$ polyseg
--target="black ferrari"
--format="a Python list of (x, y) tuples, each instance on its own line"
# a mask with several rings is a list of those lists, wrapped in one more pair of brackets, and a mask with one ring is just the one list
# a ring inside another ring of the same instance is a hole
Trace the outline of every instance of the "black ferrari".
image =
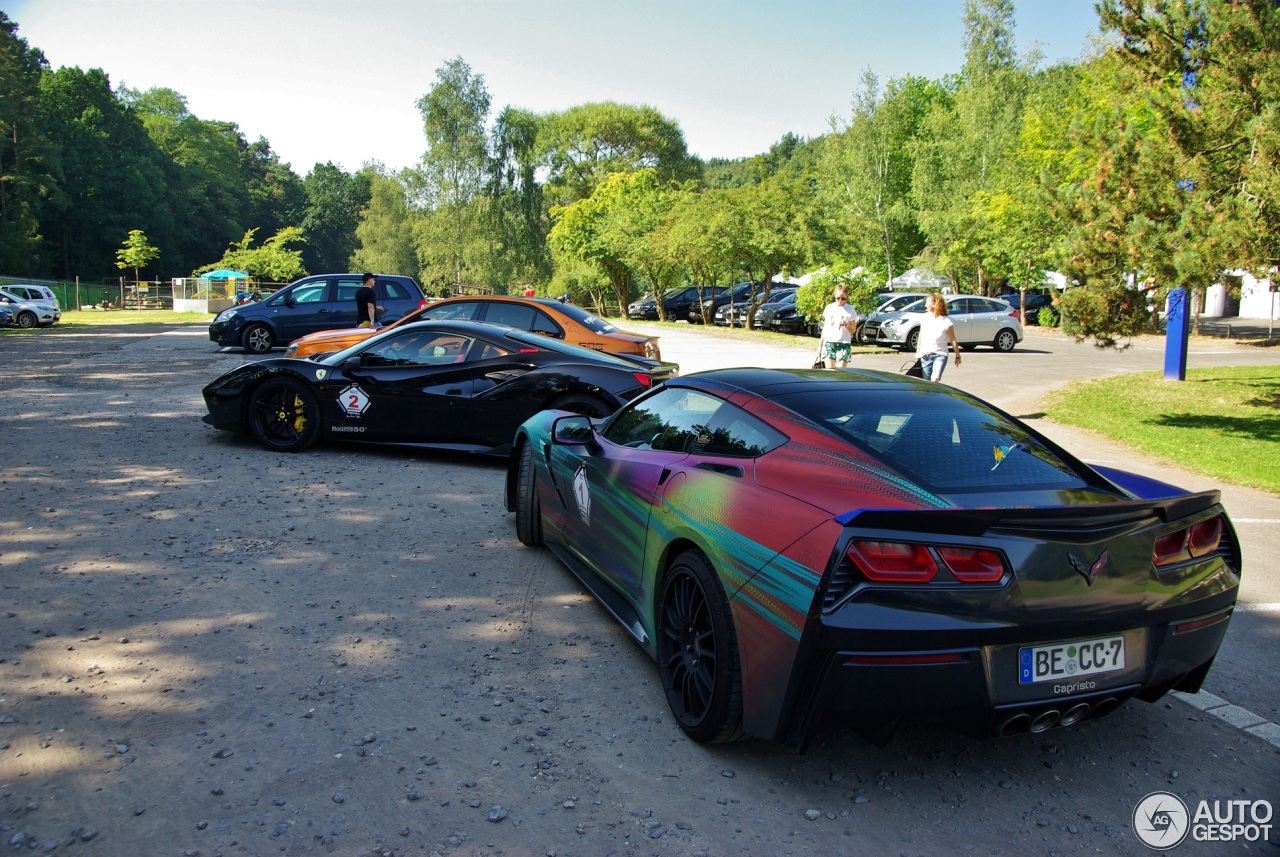
[(567, 410), (593, 417), (604, 417), (632, 398), (678, 373), (675, 364), (592, 351), (536, 334), (492, 324), (449, 321), (400, 326), (317, 360), (277, 358), (245, 364), (219, 377), (202, 390), (209, 412), (203, 420), (215, 428), (251, 435), (268, 449), (289, 452), (304, 450), (321, 438), (434, 447), (492, 454), (508, 453), (517, 426), (545, 407)]

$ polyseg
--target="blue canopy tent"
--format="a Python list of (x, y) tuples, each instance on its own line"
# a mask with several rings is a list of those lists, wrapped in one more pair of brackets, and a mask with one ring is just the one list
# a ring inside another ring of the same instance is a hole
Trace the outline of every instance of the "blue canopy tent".
[(200, 274), (200, 279), (246, 279), (250, 276), (244, 272), (225, 269), (220, 269), (208, 272)]

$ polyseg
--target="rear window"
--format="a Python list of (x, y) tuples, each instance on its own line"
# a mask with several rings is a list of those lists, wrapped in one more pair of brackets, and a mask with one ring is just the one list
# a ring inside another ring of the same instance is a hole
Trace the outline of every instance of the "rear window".
[(599, 334), (607, 334), (616, 332), (618, 328), (575, 305), (569, 304), (563, 304), (557, 307), (557, 311), (593, 332)]
[(905, 391), (872, 391), (860, 386), (856, 390), (812, 392), (778, 396), (775, 401), (831, 431), (927, 489), (937, 493), (1031, 490), (1060, 490), (1090, 487), (1085, 479), (1023, 429), (996, 412), (952, 395)]
[(592, 363), (607, 363), (634, 371), (641, 369), (646, 369), (655, 364), (628, 360), (623, 356), (588, 349), (559, 340), (533, 333), (511, 329), (495, 328), (495, 332), (501, 331), (502, 338), (509, 342), (514, 341), (520, 350), (532, 348), (541, 351), (554, 352), (586, 360)]

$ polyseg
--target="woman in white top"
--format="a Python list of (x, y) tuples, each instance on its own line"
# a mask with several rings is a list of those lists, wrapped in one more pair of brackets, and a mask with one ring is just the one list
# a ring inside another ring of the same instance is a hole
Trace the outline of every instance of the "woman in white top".
[(954, 334), (954, 325), (949, 316), (944, 296), (936, 292), (929, 295), (926, 302), (926, 307), (929, 313), (920, 326), (916, 355), (920, 359), (923, 378), (935, 381), (940, 381), (947, 362), (947, 346), (948, 340), (955, 353), (955, 361), (958, 368), (961, 362), (960, 348)]
[(828, 369), (847, 367), (851, 354), (852, 333), (859, 316), (847, 303), (847, 291), (844, 286), (836, 286), (833, 302), (826, 306), (823, 313), (822, 356)]

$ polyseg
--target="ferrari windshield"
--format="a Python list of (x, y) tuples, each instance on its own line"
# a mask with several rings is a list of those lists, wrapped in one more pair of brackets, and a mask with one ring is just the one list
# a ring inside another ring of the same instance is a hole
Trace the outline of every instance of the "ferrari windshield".
[(992, 410), (955, 395), (937, 395), (915, 391), (871, 391), (861, 386), (851, 390), (795, 393), (778, 396), (775, 401), (830, 430), (929, 490), (946, 493), (980, 491), (1065, 490), (1091, 487), (1087, 479), (1020, 425)]

